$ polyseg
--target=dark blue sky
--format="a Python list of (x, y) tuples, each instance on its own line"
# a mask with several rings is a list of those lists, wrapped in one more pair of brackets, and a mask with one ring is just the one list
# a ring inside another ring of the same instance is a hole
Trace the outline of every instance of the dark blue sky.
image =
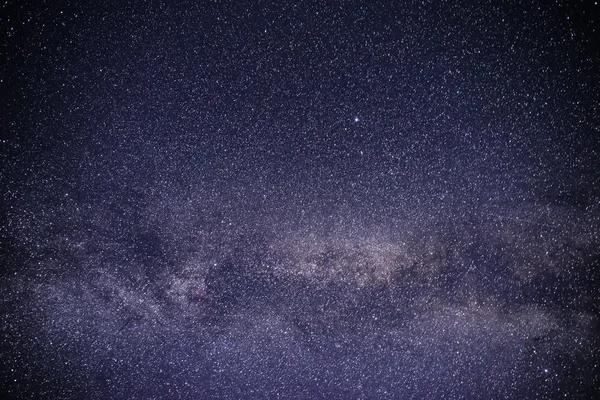
[(592, 0), (556, 4), (490, 1), (438, 2), (233, 1), (35, 2), (8, 2), (0, 7), (0, 116), (1, 258), (0, 291), (3, 320), (0, 339), (1, 393), (10, 398), (559, 398), (589, 398), (598, 387), (598, 295), (600, 232), (600, 120), (598, 7)]

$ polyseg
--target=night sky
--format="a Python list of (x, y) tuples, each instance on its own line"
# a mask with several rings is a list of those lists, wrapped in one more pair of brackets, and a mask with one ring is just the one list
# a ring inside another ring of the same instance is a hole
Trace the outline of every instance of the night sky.
[(526, 399), (591, 398), (600, 391), (600, 6), (593, 1), (380, 1), (7, 1), (0, 8), (0, 397), (10, 399)]

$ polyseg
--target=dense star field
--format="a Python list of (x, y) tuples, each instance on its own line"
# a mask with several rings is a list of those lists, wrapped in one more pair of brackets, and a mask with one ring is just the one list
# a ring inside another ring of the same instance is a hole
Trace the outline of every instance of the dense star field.
[(0, 397), (8, 399), (249, 399), (589, 399), (600, 393), (600, 26), (597, 2), (447, 1), (8, 1), (0, 5), (0, 194)]

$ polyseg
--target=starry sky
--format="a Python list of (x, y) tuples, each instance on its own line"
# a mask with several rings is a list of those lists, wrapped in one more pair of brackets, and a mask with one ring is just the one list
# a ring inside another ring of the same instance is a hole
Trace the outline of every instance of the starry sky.
[(343, 1), (15, 1), (0, 4), (0, 394), (2, 398), (93, 399), (311, 399), (589, 399), (600, 391), (600, 8), (595, 1)]

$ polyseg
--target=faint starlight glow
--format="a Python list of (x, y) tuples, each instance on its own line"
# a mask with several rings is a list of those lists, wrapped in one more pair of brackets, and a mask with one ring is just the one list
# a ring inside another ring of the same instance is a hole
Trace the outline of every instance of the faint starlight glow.
[(598, 398), (600, 385), (600, 291), (600, 139), (598, 131), (600, 64), (595, 3), (461, 2), (295, 2), (200, 1), (123, 3), (82, 1), (57, 5), (30, 1), (7, 2), (2, 11), (0, 86), (3, 96), (0, 154), (1, 225), (0, 314), (0, 397), (11, 399), (246, 399), (513, 399)]

